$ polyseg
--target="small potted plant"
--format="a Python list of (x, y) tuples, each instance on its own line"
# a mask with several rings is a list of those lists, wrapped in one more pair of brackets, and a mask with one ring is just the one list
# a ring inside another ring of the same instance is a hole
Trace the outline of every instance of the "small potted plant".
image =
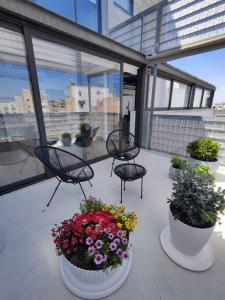
[(220, 149), (220, 145), (216, 142), (209, 138), (203, 137), (199, 139), (192, 142), (188, 145), (186, 150), (190, 155), (191, 159), (190, 161), (192, 165), (199, 164), (199, 161), (213, 169), (215, 171), (216, 171), (219, 165), (217, 162)]
[(178, 155), (174, 156), (173, 156), (170, 161), (171, 161), (171, 165), (169, 169), (169, 175), (171, 179), (176, 180), (176, 177), (180, 175), (184, 169), (185, 170), (188, 166), (188, 161), (184, 159)]
[(77, 212), (71, 219), (63, 221), (60, 225), (56, 225), (52, 230), (52, 236), (53, 236), (57, 254), (61, 256), (61, 275), (65, 285), (69, 288), (72, 293), (80, 297), (90, 299), (95, 299), (104, 297), (110, 294), (119, 288), (126, 279), (130, 271), (132, 260), (132, 253), (129, 246), (129, 241), (130, 233), (133, 232), (137, 224), (137, 217), (134, 211), (126, 213), (123, 205), (104, 204), (101, 200), (90, 197), (81, 203), (80, 208), (80, 212)]
[(71, 137), (71, 134), (70, 133), (66, 133), (66, 132), (62, 134), (62, 140), (63, 146), (70, 146), (71, 144), (71, 139), (72, 141)]
[(206, 172), (200, 172), (192, 167), (190, 167), (184, 171), (182, 175), (177, 177), (177, 181), (173, 183), (173, 191), (171, 197), (167, 200), (170, 205), (169, 214), (169, 227), (162, 232), (160, 238), (162, 246), (168, 255), (177, 263), (188, 269), (196, 271), (202, 271), (207, 269), (213, 264), (213, 256), (209, 249), (206, 245), (212, 234), (216, 223), (220, 219), (219, 215), (224, 212), (225, 206), (225, 190), (219, 188), (215, 191), (214, 181), (211, 175)]

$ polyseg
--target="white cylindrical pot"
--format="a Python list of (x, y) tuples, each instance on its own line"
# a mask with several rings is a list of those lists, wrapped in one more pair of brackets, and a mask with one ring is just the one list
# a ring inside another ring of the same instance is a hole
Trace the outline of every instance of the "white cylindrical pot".
[(172, 180), (176, 180), (177, 177), (181, 174), (182, 170), (181, 169), (177, 169), (171, 166), (170, 165), (169, 172), (169, 176)]
[(109, 270), (105, 271), (100, 270), (98, 271), (94, 271), (82, 269), (73, 265), (64, 257), (63, 260), (64, 260), (64, 264), (66, 267), (66, 268), (70, 270), (71, 274), (78, 279), (89, 284), (95, 284), (99, 282), (103, 282), (105, 281), (114, 274), (117, 270), (118, 269), (113, 269), (109, 268)]
[(63, 281), (66, 287), (75, 295), (82, 298), (87, 299), (96, 299), (103, 298), (111, 294), (117, 290), (126, 280), (130, 272), (132, 264), (132, 251), (129, 251), (129, 257), (127, 260), (123, 261), (122, 265), (114, 269), (109, 268), (103, 272), (102, 270), (96, 271), (91, 271), (82, 269), (77, 267), (72, 264), (63, 256), (61, 256), (60, 261), (60, 273)]
[(194, 256), (198, 254), (206, 244), (210, 238), (214, 230), (215, 226), (213, 226), (209, 228), (198, 228), (190, 226), (185, 224), (179, 220), (174, 218), (170, 209), (169, 210), (169, 223), (171, 235), (171, 240), (175, 248), (184, 254), (190, 256)]
[(206, 166), (210, 168), (212, 171), (216, 173), (218, 171), (220, 164), (220, 162), (218, 160), (213, 162), (209, 162), (203, 161), (190, 157), (189, 160), (190, 164), (193, 166), (198, 165), (196, 164), (201, 164)]

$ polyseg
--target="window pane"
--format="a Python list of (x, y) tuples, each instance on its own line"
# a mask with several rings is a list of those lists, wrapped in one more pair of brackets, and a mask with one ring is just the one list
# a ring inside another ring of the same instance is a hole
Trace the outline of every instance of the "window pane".
[(202, 89), (198, 88), (196, 88), (195, 91), (193, 106), (194, 107), (200, 107), (201, 103), (202, 93)]
[(211, 92), (208, 90), (204, 90), (202, 105), (202, 107), (209, 107), (211, 99)]
[(133, 0), (114, 0), (114, 4), (115, 3), (125, 10), (130, 14), (133, 14)]
[[(106, 154), (105, 142), (108, 135), (111, 131), (119, 127), (120, 99), (120, 64), (104, 59), (76, 50), (53, 43), (37, 39), (33, 39), (34, 50), (37, 68), (39, 84), (42, 97), (42, 103), (48, 143), (53, 144), (58, 147), (64, 147), (66, 150), (76, 154), (86, 160), (92, 159)], [(70, 133), (71, 139), (67, 143), (63, 137), (63, 133)]]
[(184, 84), (174, 81), (173, 86), (172, 99), (171, 103), (171, 107), (187, 107), (188, 105), (189, 96), (190, 92), (190, 87)]
[(13, 183), (35, 176), (44, 172), (43, 168), (39, 161), (35, 157), (33, 149), (39, 142), (39, 134), (36, 122), (36, 118), (27, 66), (25, 49), (23, 35), (0, 27), (0, 186), (4, 186)]
[(67, 0), (62, 2), (62, 0), (34, 0), (32, 1), (39, 5), (62, 16), (67, 18), (73, 21), (75, 21), (75, 11), (74, 0)]
[(97, 6), (98, 1), (96, 0), (76, 0), (76, 8), (77, 22), (82, 25), (87, 27), (95, 31), (98, 31), (98, 4)]
[[(167, 108), (169, 104), (170, 90), (171, 85), (171, 81), (166, 79), (160, 78), (162, 77), (157, 77), (156, 83), (155, 98), (154, 107), (157, 108)], [(152, 88), (153, 77), (151, 74), (149, 77), (148, 100), (148, 108), (152, 107), (151, 106), (152, 90)]]

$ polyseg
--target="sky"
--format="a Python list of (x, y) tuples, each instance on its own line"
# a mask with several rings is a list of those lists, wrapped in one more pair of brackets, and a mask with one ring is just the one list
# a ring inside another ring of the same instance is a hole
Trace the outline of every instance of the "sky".
[(225, 47), (224, 49), (216, 50), (204, 53), (175, 60), (167, 62), (170, 64), (189, 73), (198, 77), (216, 86), (216, 90), (213, 103), (225, 103)]

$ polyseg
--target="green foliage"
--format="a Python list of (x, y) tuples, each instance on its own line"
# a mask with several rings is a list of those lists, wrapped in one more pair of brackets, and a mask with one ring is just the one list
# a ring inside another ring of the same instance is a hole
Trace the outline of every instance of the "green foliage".
[(197, 172), (204, 173), (208, 174), (212, 179), (214, 182), (215, 178), (215, 173), (210, 169), (211, 168), (207, 166), (202, 164), (196, 164), (194, 167)]
[(220, 145), (211, 139), (209, 138), (204, 138), (201, 138), (190, 143), (187, 147), (187, 151), (190, 155), (192, 157), (199, 160), (206, 161), (213, 161), (217, 160), (220, 149)]
[(181, 158), (180, 156), (176, 155), (177, 156), (173, 156), (171, 159), (171, 163), (173, 168), (179, 169), (183, 170), (187, 168), (189, 164), (187, 160)]
[(66, 132), (62, 134), (62, 138), (66, 138), (71, 139), (71, 134)]
[(97, 200), (95, 197), (91, 197), (91, 195), (89, 198), (82, 201), (80, 205), (80, 211), (82, 212), (86, 212), (86, 213), (91, 211), (92, 210), (94, 211), (103, 210), (105, 209), (105, 205), (101, 200)]
[(207, 173), (203, 172), (198, 172), (195, 168), (191, 168), (191, 167), (183, 172), (182, 176), (178, 176), (177, 181), (173, 183), (173, 191), (171, 196), (168, 200), (173, 216), (181, 221), (186, 224), (194, 227), (203, 228), (207, 228), (213, 226), (219, 219), (219, 214), (224, 212), (225, 206), (225, 191), (220, 188), (216, 190), (214, 188), (214, 181), (211, 176)]

